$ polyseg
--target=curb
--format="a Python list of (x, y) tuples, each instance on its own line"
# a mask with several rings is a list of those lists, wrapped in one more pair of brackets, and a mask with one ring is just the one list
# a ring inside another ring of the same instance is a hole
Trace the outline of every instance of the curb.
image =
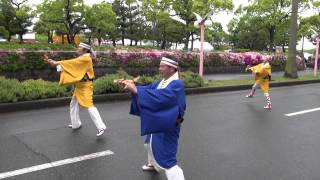
[[(60, 98), (54, 98), (38, 100), (31, 101), (27, 101), (12, 103), (0, 103), (0, 113), (15, 112), (17, 111), (30, 110), (47, 108), (64, 106), (68, 106), (71, 100), (71, 97), (64, 97)], [(186, 88), (186, 95), (195, 94), (212, 93), (229, 91), (233, 91), (250, 89), (252, 85), (239, 85), (235, 86), (214, 87), (192, 88)], [(130, 93), (116, 93), (112, 94), (94, 95), (94, 102), (96, 103), (100, 102), (115, 101), (122, 101), (130, 99)], [(307, 81), (295, 81), (275, 83), (271, 83), (269, 87), (278, 87), (289, 86), (302, 85), (307, 84), (320, 83), (320, 80), (309, 80)]]

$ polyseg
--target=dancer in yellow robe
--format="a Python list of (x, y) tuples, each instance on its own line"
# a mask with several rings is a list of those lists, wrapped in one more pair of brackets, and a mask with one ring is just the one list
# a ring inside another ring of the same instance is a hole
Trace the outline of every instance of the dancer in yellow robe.
[(44, 60), (51, 65), (56, 67), (58, 72), (60, 72), (60, 79), (59, 84), (61, 85), (74, 84), (74, 91), (72, 99), (70, 105), (70, 112), (71, 124), (67, 126), (73, 129), (79, 129), (81, 126), (81, 122), (79, 114), (79, 104), (83, 107), (87, 109), (91, 118), (98, 130), (97, 136), (101, 136), (104, 132), (106, 130), (106, 126), (101, 117), (97, 109), (93, 104), (93, 85), (94, 73), (93, 68), (92, 59), (91, 55), (93, 54), (90, 46), (84, 43), (80, 43), (77, 50), (80, 56), (76, 58), (67, 60), (55, 61), (45, 56)]
[(264, 60), (263, 62), (255, 66), (250, 67), (249, 65), (246, 69), (246, 71), (251, 71), (253, 74), (255, 78), (255, 82), (250, 92), (246, 97), (251, 98), (253, 97), (256, 89), (258, 85), (259, 85), (264, 94), (266, 98), (267, 103), (266, 104), (264, 107), (266, 109), (270, 109), (272, 108), (271, 99), (269, 92), (269, 83), (271, 79), (271, 67), (268, 61), (269, 60)]

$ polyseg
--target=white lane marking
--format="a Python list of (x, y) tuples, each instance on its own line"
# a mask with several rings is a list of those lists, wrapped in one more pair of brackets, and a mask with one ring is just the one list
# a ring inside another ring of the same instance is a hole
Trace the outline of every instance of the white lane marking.
[(64, 165), (78, 162), (82, 161), (110, 155), (114, 154), (112, 151), (108, 150), (104, 151), (103, 151), (86, 155), (70, 158), (53, 162), (29, 167), (12, 171), (1, 173), (0, 174), (0, 179), (2, 179), (20, 175), (32, 172), (46, 169), (50, 168)]
[(287, 116), (289, 116), (287, 117), (298, 115), (312, 112), (317, 111), (319, 111), (320, 109), (320, 107), (312, 109), (310, 109), (296, 112), (287, 114), (284, 115)]

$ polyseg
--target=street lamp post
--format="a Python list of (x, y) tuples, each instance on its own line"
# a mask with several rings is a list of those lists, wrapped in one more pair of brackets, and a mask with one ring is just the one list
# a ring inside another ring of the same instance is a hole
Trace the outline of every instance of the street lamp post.
[(318, 64), (319, 50), (319, 43), (320, 39), (318, 36), (316, 39), (316, 52), (315, 57), (314, 72), (314, 76), (317, 76)]
[(202, 78), (203, 76), (203, 68), (204, 54), (203, 50), (204, 34), (205, 26), (203, 22), (201, 25), (200, 23), (200, 53), (199, 58), (200, 56), (199, 63), (199, 74)]
[[(200, 27), (200, 46), (199, 63), (199, 74), (202, 78), (203, 76), (203, 71), (204, 53), (204, 38), (205, 26), (205, 22), (214, 12), (214, 10), (212, 10), (208, 13), (202, 18), (196, 13), (194, 13), (196, 16), (197, 20), (194, 25)], [(177, 21), (182, 23), (186, 25), (186, 24), (185, 20), (183, 20), (176, 16), (170, 16), (170, 18)]]
[(212, 15), (214, 11), (212, 9), (210, 12), (205, 15), (199, 23), (198, 25), (200, 26), (200, 46), (199, 63), (199, 73), (200, 77), (203, 77), (203, 71), (204, 55), (204, 39), (205, 25), (205, 21)]

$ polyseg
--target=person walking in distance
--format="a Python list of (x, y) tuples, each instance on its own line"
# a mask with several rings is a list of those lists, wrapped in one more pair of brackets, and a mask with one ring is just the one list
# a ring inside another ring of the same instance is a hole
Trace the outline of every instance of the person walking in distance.
[(246, 71), (250, 71), (253, 73), (255, 80), (255, 82), (249, 94), (246, 95), (247, 98), (252, 98), (254, 95), (257, 87), (260, 86), (260, 87), (264, 94), (266, 98), (266, 105), (263, 107), (266, 109), (272, 109), (271, 96), (270, 98), (269, 89), (269, 84), (271, 80), (271, 67), (267, 59), (266, 58), (263, 62), (255, 66), (249, 67), (251, 66), (247, 66)]

